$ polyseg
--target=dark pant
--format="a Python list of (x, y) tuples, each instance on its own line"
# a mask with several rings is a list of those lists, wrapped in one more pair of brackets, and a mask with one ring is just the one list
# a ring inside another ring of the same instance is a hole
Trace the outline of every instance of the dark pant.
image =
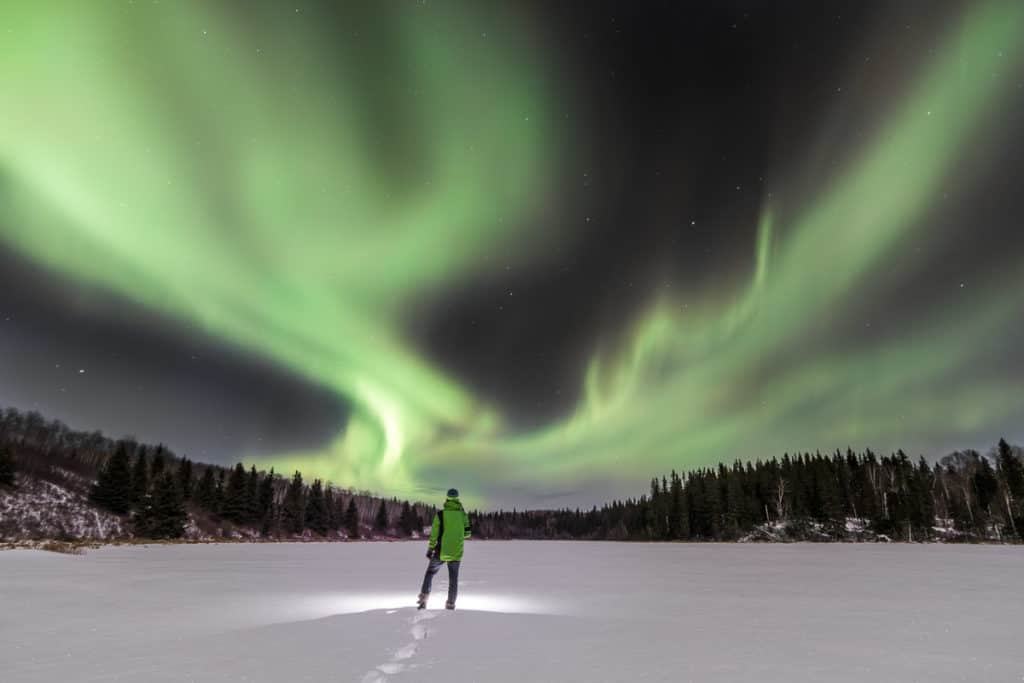
[[(457, 596), (458, 585), (459, 561), (447, 561), (449, 578), (448, 593), (448, 602), (454, 604)], [(421, 590), (421, 593), (428, 594), (431, 590), (431, 586), (434, 575), (438, 572), (443, 562), (436, 555), (431, 558), (425, 574)]]

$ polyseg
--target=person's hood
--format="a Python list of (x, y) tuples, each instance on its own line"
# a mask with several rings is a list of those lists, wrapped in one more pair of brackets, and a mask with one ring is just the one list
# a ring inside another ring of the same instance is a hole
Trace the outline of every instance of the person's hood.
[(446, 497), (444, 505), (444, 509), (462, 509), (462, 504), (458, 497)]

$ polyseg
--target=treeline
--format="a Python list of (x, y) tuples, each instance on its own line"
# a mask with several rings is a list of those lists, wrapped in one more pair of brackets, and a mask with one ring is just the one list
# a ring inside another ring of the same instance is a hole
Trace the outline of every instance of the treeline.
[(729, 541), (755, 538), (767, 528), (792, 538), (844, 539), (860, 528), (896, 540), (1020, 540), (1024, 531), (1024, 464), (1021, 449), (1001, 440), (987, 458), (976, 451), (955, 452), (932, 466), (922, 458), (915, 463), (902, 451), (881, 458), (869, 450), (862, 453), (807, 454), (706, 468), (651, 480), (649, 495), (611, 503), (588, 511), (570, 510), (489, 513), (479, 515), (473, 526), (481, 538)]
[[(986, 456), (972, 450), (955, 452), (930, 465), (923, 457), (914, 462), (902, 451), (881, 457), (871, 451), (804, 454), (675, 473), (651, 480), (648, 494), (585, 510), (500, 511), (474, 514), (473, 525), (476, 538), (722, 541), (791, 538), (840, 539), (870, 535), (902, 540), (1021, 541), (1024, 536), (1024, 451), (1001, 440)], [(234, 536), (352, 538), (370, 535), (409, 536), (422, 533), (437, 509), (330, 486), (317, 479), (307, 485), (298, 471), (288, 478), (238, 465), (229, 469), (179, 458), (162, 446), (141, 445), (129, 438), (114, 441), (97, 432), (77, 432), (56, 421), (45, 421), (37, 412), (0, 411), (0, 487), (16, 486), (19, 476), (40, 479), (71, 489), (84, 486), (95, 504), (125, 517), (138, 536), (170, 539), (184, 534), (211, 537)]]
[(337, 488), (318, 479), (307, 485), (299, 471), (287, 480), (273, 473), (244, 468), (240, 463), (230, 469), (178, 457), (163, 446), (140, 444), (131, 438), (112, 440), (97, 432), (77, 432), (58, 421), (47, 421), (37, 412), (23, 412), (10, 408), (0, 413), (0, 485), (15, 486), (18, 475), (40, 479), (74, 490), (86, 485), (89, 498), (96, 506), (127, 518), (136, 536), (146, 538), (179, 538), (184, 535), (229, 536), (356, 538), (367, 536), (409, 537), (421, 533), (435, 511), (433, 507)]
[[(297, 470), (289, 481), (285, 481), (271, 470), (267, 472), (257, 471), (253, 465), (247, 472), (240, 462), (230, 470), (208, 465), (198, 465), (186, 458), (180, 460), (173, 473), (167, 469), (163, 447), (158, 446), (150, 461), (146, 446), (138, 446), (136, 454), (129, 456), (127, 446), (122, 442), (100, 470), (89, 496), (96, 504), (116, 514), (132, 514), (136, 535), (149, 538), (177, 538), (184, 535), (187, 503), (208, 514), (213, 520), (256, 531), (264, 537), (275, 538), (309, 535), (360, 538), (363, 534), (363, 514), (355, 494), (343, 492), (316, 479), (308, 486)], [(407, 501), (390, 500), (390, 504), (400, 509), (396, 520), (388, 510), (389, 500), (380, 499), (371, 527), (376, 534), (410, 536), (423, 529), (422, 513)]]

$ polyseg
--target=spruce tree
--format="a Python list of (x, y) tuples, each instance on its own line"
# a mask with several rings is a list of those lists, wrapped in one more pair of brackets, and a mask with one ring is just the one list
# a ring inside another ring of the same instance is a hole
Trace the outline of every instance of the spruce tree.
[(0, 486), (15, 486), (15, 464), (9, 450), (6, 446), (0, 446)]
[(350, 539), (356, 539), (360, 538), (360, 519), (359, 512), (353, 495), (349, 500), (344, 519), (344, 524), (347, 534)]
[(246, 474), (242, 464), (238, 462), (232, 470), (223, 493), (223, 501), (221, 511), (221, 517), (240, 525), (247, 520), (248, 510), (246, 491)]
[(132, 493), (130, 464), (129, 457), (122, 442), (99, 471), (97, 479), (91, 490), (90, 497), (94, 502), (112, 512), (119, 514), (127, 513), (131, 506)]
[(336, 490), (334, 492), (334, 507), (332, 515), (333, 523), (333, 529), (339, 531), (345, 529), (345, 519), (346, 509), (345, 500), (340, 491)]
[(689, 534), (688, 521), (684, 520), (683, 485), (681, 479), (674, 469), (670, 476), (670, 487), (668, 493), (669, 504), (668, 509), (667, 538), (678, 540), (687, 538)]
[(183, 458), (179, 465), (177, 472), (178, 485), (184, 501), (188, 501), (192, 498), (193, 490), (193, 464), (191, 460), (187, 458)]
[(746, 508), (742, 485), (743, 469), (740, 463), (736, 462), (731, 470), (722, 465), (719, 471), (725, 482), (724, 519), (723, 531), (726, 538), (732, 540), (738, 537), (744, 527), (745, 513)]
[(145, 447), (140, 447), (137, 454), (131, 470), (131, 498), (133, 506), (139, 507), (143, 505), (149, 490), (149, 469)]
[(157, 539), (170, 538), (180, 538), (184, 533), (187, 517), (179, 486), (170, 473), (164, 472), (154, 486), (151, 506), (146, 527), (148, 537)]
[(382, 499), (376, 515), (374, 526), (377, 531), (383, 533), (387, 531), (389, 526), (389, 519), (385, 501)]
[(843, 522), (845, 515), (838, 479), (831, 465), (831, 461), (818, 454), (813, 465), (814, 472), (813, 483), (818, 508), (816, 518), (830, 522)]
[(311, 530), (318, 535), (323, 536), (327, 534), (328, 528), (327, 509), (325, 503), (325, 497), (321, 480), (316, 478), (309, 490), (309, 494), (306, 509), (306, 526)]
[(206, 511), (211, 512), (215, 509), (215, 490), (216, 486), (214, 472), (212, 467), (207, 466), (204, 470), (203, 474), (196, 488), (195, 497), (197, 503)]
[(217, 473), (216, 482), (213, 495), (213, 502), (210, 511), (215, 515), (221, 515), (223, 510), (225, 494), (225, 479), (226, 473), (224, 469), (218, 469)]
[(152, 538), (151, 533), (151, 529), (153, 521), (153, 507), (152, 495), (147, 493), (141, 500), (134, 504), (134, 509), (131, 519), (131, 524), (134, 535), (138, 538)]
[(305, 527), (305, 492), (301, 473), (296, 471), (286, 491), (281, 511), (283, 528), (287, 534), (302, 534)]
[(685, 489), (689, 503), (690, 531), (691, 537), (701, 540), (706, 540), (708, 535), (709, 522), (707, 518), (707, 508), (703, 473), (691, 471), (686, 482)]
[(1000, 439), (996, 454), (1000, 476), (1003, 482), (1003, 503), (1010, 532), (1020, 536), (1024, 533), (1024, 462), (1014, 454), (1011, 447), (1004, 439)]
[(259, 501), (259, 488), (260, 476), (253, 464), (246, 479), (245, 502), (245, 520), (247, 524), (253, 524), (259, 522), (262, 518), (258, 515)]
[(402, 504), (399, 526), (402, 534), (407, 537), (412, 536), (416, 523), (415, 516), (408, 501), (404, 501)]
[(336, 495), (333, 486), (328, 485), (324, 491), (324, 505), (326, 512), (326, 525), (328, 530), (332, 532), (337, 530), (339, 525), (339, 521), (336, 515), (336, 506), (337, 508)]
[(989, 511), (992, 502), (995, 498), (998, 491), (998, 482), (991, 466), (986, 458), (978, 457), (978, 464), (973, 477), (973, 482), (979, 508), (985, 511)]
[(917, 527), (927, 536), (931, 535), (931, 530), (935, 523), (935, 499), (933, 493), (935, 482), (934, 475), (926, 460), (921, 456), (916, 471), (913, 476), (913, 494), (917, 499), (917, 503), (912, 510), (912, 523)]
[(999, 485), (993, 469), (986, 458), (978, 456), (976, 460), (977, 465), (972, 478), (976, 507), (973, 513), (975, 520), (975, 526), (982, 537), (987, 537), (990, 532), (989, 524), (992, 519), (992, 503), (996, 501)]
[(997, 456), (999, 467), (1009, 492), (1013, 499), (1019, 501), (1024, 500), (1024, 462), (1013, 453), (1012, 449), (1005, 439), (1000, 439), (997, 449)]
[[(650, 499), (647, 508), (647, 514), (644, 521), (648, 536), (657, 539), (657, 511), (659, 491), (658, 482), (658, 478), (652, 478), (651, 483)], [(510, 521), (513, 526), (515, 523), (515, 516), (513, 510), (513, 515)]]
[(165, 451), (163, 446), (159, 445), (156, 449), (153, 457), (150, 472), (150, 483), (156, 483), (164, 472), (166, 463), (165, 458)]
[(721, 540), (723, 510), (722, 505), (721, 482), (715, 477), (714, 472), (709, 471), (706, 481), (705, 491), (706, 497), (708, 520), (708, 538), (715, 540)]
[(261, 532), (264, 536), (269, 535), (272, 527), (273, 508), (274, 498), (274, 485), (275, 477), (273, 467), (268, 474), (261, 480), (258, 494), (256, 515), (261, 525)]
[(662, 476), (659, 500), (657, 525), (658, 523), (658, 537), (663, 540), (669, 538), (671, 533), (670, 524), (670, 517), (671, 499), (670, 488), (665, 477)]

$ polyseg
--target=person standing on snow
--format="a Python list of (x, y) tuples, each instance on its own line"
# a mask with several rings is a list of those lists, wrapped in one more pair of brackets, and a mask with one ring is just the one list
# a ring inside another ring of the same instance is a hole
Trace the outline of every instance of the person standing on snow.
[(424, 609), (431, 590), (432, 579), (443, 563), (447, 563), (449, 576), (448, 597), (445, 609), (455, 610), (459, 569), (464, 549), (464, 539), (470, 538), (471, 530), (469, 517), (458, 498), (459, 492), (453, 488), (448, 490), (443, 509), (434, 515), (428, 549), (426, 556), (430, 561), (426, 571), (418, 601), (418, 609)]

